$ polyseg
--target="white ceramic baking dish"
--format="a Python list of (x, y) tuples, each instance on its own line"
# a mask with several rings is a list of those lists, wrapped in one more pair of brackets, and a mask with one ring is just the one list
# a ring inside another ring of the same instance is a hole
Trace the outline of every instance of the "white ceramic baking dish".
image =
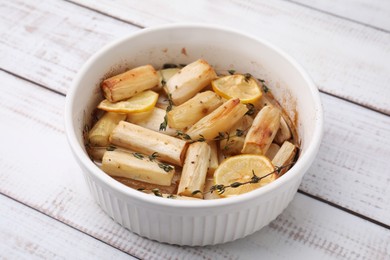
[[(308, 75), (299, 64), (288, 55), (273, 45), (259, 38), (221, 27), (195, 24), (177, 24), (146, 29), (133, 33), (106, 46), (91, 57), (76, 76), (66, 98), (66, 110), (65, 117), (67, 137), (76, 159), (81, 167), (90, 191), (94, 198), (104, 211), (116, 221), (133, 232), (147, 238), (168, 243), (182, 245), (209, 245), (227, 242), (244, 237), (255, 232), (268, 224), (280, 214), (294, 197), (303, 177), (315, 158), (321, 141), (323, 120), (322, 109), (318, 91)], [(292, 169), (272, 183), (254, 191), (235, 197), (217, 200), (195, 201), (165, 199), (145, 194), (127, 187), (116, 181), (100, 170), (90, 159), (86, 152), (83, 142), (83, 127), (89, 122), (91, 113), (101, 97), (99, 84), (103, 78), (114, 72), (146, 64), (152, 64), (157, 68), (166, 63), (189, 63), (199, 58), (203, 58), (218, 69), (235, 69), (241, 72), (247, 72), (258, 78), (265, 79), (274, 96), (296, 121), (301, 144), (300, 157)]]

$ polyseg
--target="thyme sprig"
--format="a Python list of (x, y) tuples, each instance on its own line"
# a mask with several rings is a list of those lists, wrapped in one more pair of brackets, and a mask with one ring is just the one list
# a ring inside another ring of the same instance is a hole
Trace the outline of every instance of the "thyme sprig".
[[(252, 170), (252, 175), (251, 179), (245, 182), (234, 182), (228, 185), (220, 184), (218, 184), (211, 186), (209, 190), (204, 191), (196, 190), (192, 192), (192, 195), (196, 195), (196, 194), (200, 193), (203, 195), (210, 193), (216, 192), (220, 195), (221, 195), (227, 191), (225, 190), (232, 188), (232, 189), (237, 188), (244, 185), (250, 184), (254, 184), (258, 183), (263, 179), (271, 175), (276, 173), (278, 176), (281, 175), (283, 169), (293, 166), (295, 164), (295, 160), (294, 162), (281, 166), (276, 166), (274, 170), (274, 171), (268, 173), (262, 176), (261, 177), (256, 175), (255, 170)], [(146, 192), (148, 191), (151, 192), (156, 196), (161, 197), (163, 197), (161, 192), (160, 192), (158, 188), (150, 189), (150, 190), (143, 188), (139, 188), (136, 190)], [(178, 196), (177, 195), (171, 194), (170, 194), (165, 198), (174, 199)]]
[(170, 92), (168, 95), (168, 105), (166, 109), (166, 113), (164, 117), (164, 121), (160, 124), (159, 131), (166, 131), (166, 130), (168, 123), (167, 113), (172, 110), (173, 106), (173, 103), (172, 98)]
[[(131, 154), (138, 159), (143, 160), (144, 158), (148, 158), (150, 160), (148, 161), (154, 162), (159, 156), (157, 152), (155, 152), (148, 156), (145, 155), (140, 153), (135, 152)], [(163, 162), (157, 162), (158, 166), (166, 172), (169, 172), (173, 170), (174, 168), (173, 166)]]
[(150, 155), (148, 157), (150, 161), (153, 161), (159, 157), (158, 153), (156, 152), (155, 152)]
[(179, 130), (176, 131), (176, 135), (175, 136), (182, 139), (182, 140), (189, 141), (189, 143), (199, 142), (212, 141), (219, 141), (224, 140), (226, 139), (228, 143), (230, 139), (230, 138), (243, 135), (247, 133), (248, 128), (243, 130), (239, 129), (236, 129), (235, 134), (231, 135), (230, 136), (229, 132), (219, 132), (217, 137), (207, 140), (204, 136), (200, 134), (198, 139), (192, 139), (191, 136)]
[(192, 195), (195, 195), (199, 193), (203, 194), (216, 192), (220, 195), (224, 193), (228, 188), (237, 188), (243, 185), (259, 183), (261, 180), (271, 175), (276, 173), (279, 176), (281, 174), (282, 170), (293, 165), (296, 162), (294, 162), (279, 167), (275, 165), (275, 170), (264, 175), (260, 177), (256, 175), (254, 170), (252, 168), (252, 176), (250, 180), (245, 182), (234, 182), (228, 185), (220, 184), (218, 184), (211, 186), (209, 190), (203, 192), (199, 190), (192, 191)]

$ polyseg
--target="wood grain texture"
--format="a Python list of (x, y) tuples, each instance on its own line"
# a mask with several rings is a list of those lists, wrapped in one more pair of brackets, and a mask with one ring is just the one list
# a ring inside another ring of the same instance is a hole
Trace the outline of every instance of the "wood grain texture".
[[(169, 4), (157, 0), (141, 1), (112, 1), (106, 0), (97, 2), (89, 0), (71, 0), (77, 3), (124, 20), (147, 27), (166, 23), (183, 22), (193, 22), (223, 25), (263, 38), (279, 46), (298, 60), (310, 73), (318, 87), (325, 92), (330, 93), (385, 113), (390, 115), (390, 108), (388, 100), (390, 90), (387, 86), (390, 82), (390, 63), (386, 61), (390, 60), (390, 34), (364, 26), (324, 13), (316, 12), (300, 5), (280, 0), (274, 1), (239, 1), (235, 0), (225, 1), (190, 1), (170, 0)], [(388, 23), (390, 16), (386, 16)]]
[(7, 197), (0, 195), (0, 213), (2, 211), (0, 225), (0, 259), (98, 259), (137, 259), (125, 253), (89, 236), (78, 231), (36, 211), (13, 200)]
[(0, 39), (0, 68), (4, 69), (55, 90), (65, 94), (72, 80), (76, 73), (92, 54), (112, 40), (128, 34), (139, 29), (135, 27), (97, 13), (63, 1), (39, 1), (35, 0), (27, 1), (16, 0), (18, 1), (2, 1), (0, 8), (0, 29), (2, 37)]
[(312, 166), (304, 177), (300, 189), (311, 194), (332, 202), (386, 224), (390, 226), (390, 172), (387, 166), (390, 155), (390, 117), (369, 110), (327, 95), (321, 95), (324, 109), (324, 137), (317, 157)]
[(390, 30), (390, 21), (389, 17), (390, 11), (390, 2), (385, 0), (342, 0), (344, 1), (330, 0), (326, 1), (320, 0), (292, 0), (291, 2), (299, 3), (304, 5), (315, 9), (333, 14), (350, 20), (359, 22), (366, 25), (371, 26), (380, 30), (386, 30), (388, 33)]
[[(291, 205), (274, 221), (266, 228), (244, 239), (224, 245), (200, 248), (180, 247), (163, 244), (139, 237), (112, 221), (93, 201), (82, 178), (81, 171), (71, 154), (63, 132), (62, 117), (64, 97), (26, 82), (4, 73), (0, 73), (4, 84), (1, 102), (0, 120), (7, 123), (1, 128), (0, 143), (7, 148), (0, 150), (0, 192), (32, 207), (37, 210), (128, 253), (144, 259), (172, 259), (195, 258), (216, 259), (220, 258), (233, 259), (247, 259), (258, 255), (270, 258), (302, 257), (337, 258), (386, 259), (389, 255), (388, 245), (390, 237), (389, 230), (378, 226), (300, 194), (298, 194)], [(362, 178), (358, 175), (352, 176), (345, 181), (351, 185)], [(371, 203), (362, 203), (358, 205), (369, 215)], [(347, 198), (348, 192), (339, 203), (350, 202), (355, 197)], [(333, 189), (332, 193), (343, 193), (344, 190)], [(385, 208), (381, 208), (382, 215), (388, 215)], [(376, 113), (367, 110), (372, 118)], [(328, 176), (325, 168), (323, 177)], [(372, 201), (369, 193), (367, 199)], [(384, 187), (374, 187), (379, 190)], [(337, 111), (339, 115), (343, 110)]]
[[(305, 178), (302, 185), (303, 190), (320, 197), (379, 221), (390, 224), (390, 220), (386, 216), (390, 213), (388, 196), (383, 197), (383, 193), (389, 194), (388, 186), (389, 182), (385, 175), (385, 164), (389, 154), (389, 134), (388, 119), (359, 107), (347, 104), (336, 99), (329, 98), (327, 95), (323, 95), (326, 120), (326, 130), (325, 139), (318, 158), (314, 165)], [(55, 8), (37, 4), (28, 16), (40, 16), (46, 19), (59, 19), (53, 17), (59, 9), (63, 10), (63, 16), (66, 17), (74, 12), (73, 19), (84, 19), (80, 16), (85, 15), (86, 20), (97, 20), (89, 17), (93, 14), (100, 15), (83, 9), (78, 10), (76, 5), (64, 2), (62, 7), (59, 2)], [(69, 77), (67, 85), (54, 82), (59, 74), (66, 70), (62, 67), (58, 67), (58, 71), (53, 74), (42, 75), (36, 71), (31, 71), (32, 75), (24, 75), (49, 86), (55, 85), (65, 87), (60, 91), (65, 91), (70, 82)], [(75, 68), (79, 66), (82, 59), (70, 51), (70, 53), (62, 52), (57, 53), (63, 63)], [(99, 28), (104, 25), (107, 29), (110, 22), (116, 27), (129, 26), (114, 19), (100, 17)], [(43, 35), (36, 34), (36, 38), (44, 42)], [(353, 176), (358, 173), (363, 177), (364, 181)], [(339, 110), (345, 111), (342, 118), (340, 121)], [(360, 195), (355, 195), (356, 189), (363, 191)], [(10, 67), (18, 73), (19, 67)], [(362, 151), (370, 151), (371, 157)], [(97, 34), (91, 34), (89, 38), (94, 38)], [(362, 113), (362, 117), (355, 117), (358, 113)], [(51, 35), (54, 31), (49, 31), (45, 33)], [(84, 37), (81, 32), (78, 37)], [(45, 66), (52, 66), (48, 62)], [(6, 63), (7, 59), (0, 61)], [(50, 49), (51, 44), (46, 47)], [(81, 29), (74, 29), (76, 32)], [(25, 94), (21, 93), (20, 98)], [(26, 71), (23, 67), (21, 71)], [(34, 116), (39, 115), (39, 111)], [(351, 142), (357, 140), (355, 144)], [(67, 30), (73, 29), (69, 27)]]

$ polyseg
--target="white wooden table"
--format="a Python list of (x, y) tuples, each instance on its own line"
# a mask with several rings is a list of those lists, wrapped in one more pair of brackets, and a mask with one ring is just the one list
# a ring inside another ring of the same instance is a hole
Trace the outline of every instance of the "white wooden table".
[[(147, 259), (332, 259), (390, 259), (390, 5), (388, 0), (329, 1), (325, 0), (221, 1), (168, 1), (54, 0), (0, 0), (0, 146), (0, 258), (10, 259), (21, 258), (114, 259), (134, 258)], [(317, 158), (305, 177), (295, 198), (286, 210), (268, 226), (248, 237), (223, 245), (191, 248), (167, 245), (141, 238), (112, 221), (94, 202), (89, 194), (79, 168), (71, 154), (64, 134), (63, 117), (65, 96), (73, 77), (85, 61), (97, 50), (112, 40), (150, 26), (176, 22), (196, 22), (220, 24), (259, 36), (279, 46), (297, 59), (309, 72), (320, 90), (325, 113), (325, 135)]]

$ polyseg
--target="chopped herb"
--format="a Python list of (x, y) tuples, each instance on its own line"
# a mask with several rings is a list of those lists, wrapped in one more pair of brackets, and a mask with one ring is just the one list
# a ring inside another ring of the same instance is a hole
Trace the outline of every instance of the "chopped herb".
[(180, 68), (181, 66), (182, 68), (187, 66), (187, 64), (179, 64)]
[(178, 197), (175, 195), (171, 194), (166, 197), (166, 198), (171, 199), (175, 199)]
[(140, 191), (144, 191), (146, 189), (144, 188), (139, 188), (136, 190)]
[(265, 80), (258, 78), (257, 80), (261, 82), (262, 83), (266, 82), (265, 81)]

